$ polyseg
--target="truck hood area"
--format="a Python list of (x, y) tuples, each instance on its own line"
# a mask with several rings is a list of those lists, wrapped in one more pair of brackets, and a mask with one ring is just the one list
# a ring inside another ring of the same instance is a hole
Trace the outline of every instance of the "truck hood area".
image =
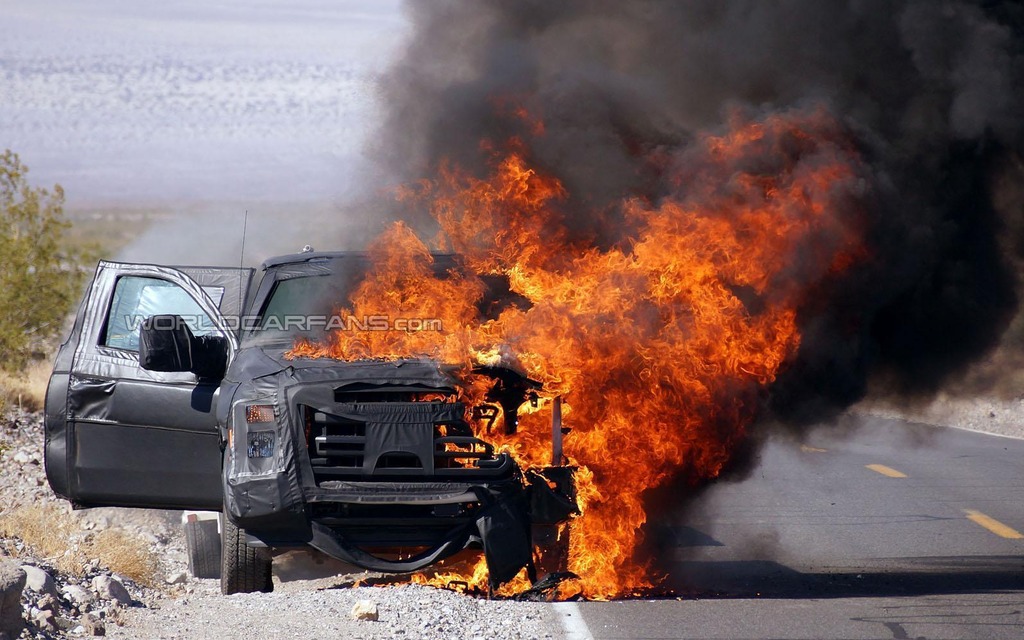
[(326, 382), (336, 382), (341, 386), (348, 384), (364, 384), (370, 386), (412, 387), (450, 393), (456, 392), (458, 381), (449, 369), (434, 361), (423, 359), (412, 359), (389, 361), (368, 361), (346, 362), (328, 359), (286, 358), (284, 354), (291, 345), (289, 344), (244, 345), (232, 362), (227, 372), (226, 380), (230, 382), (255, 381), (261, 378), (284, 373), (296, 383), (321, 381)]

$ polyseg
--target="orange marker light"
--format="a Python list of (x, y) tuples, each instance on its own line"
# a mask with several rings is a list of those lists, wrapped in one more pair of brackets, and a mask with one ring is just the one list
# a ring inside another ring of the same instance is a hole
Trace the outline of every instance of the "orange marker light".
[(259, 423), (266, 423), (274, 421), (274, 409), (272, 405), (248, 405), (246, 409), (246, 420), (248, 424)]

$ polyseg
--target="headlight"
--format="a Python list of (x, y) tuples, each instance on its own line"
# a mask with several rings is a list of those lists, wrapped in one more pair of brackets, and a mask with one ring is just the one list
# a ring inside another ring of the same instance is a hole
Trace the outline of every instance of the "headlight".
[(247, 434), (247, 458), (272, 458), (274, 454), (275, 432), (271, 431), (252, 431)]

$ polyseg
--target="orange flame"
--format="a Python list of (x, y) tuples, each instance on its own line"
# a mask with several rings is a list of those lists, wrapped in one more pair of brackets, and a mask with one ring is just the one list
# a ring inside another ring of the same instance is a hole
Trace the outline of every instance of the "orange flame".
[[(335, 332), (326, 343), (297, 342), (291, 354), (296, 357), (369, 358), (428, 357), (463, 367), (468, 397), (478, 399), (484, 387), (469, 371), (473, 365), (511, 358), (551, 394), (563, 396), (565, 422), (573, 428), (565, 443), (567, 456), (581, 468), (577, 479), (583, 515), (571, 523), (570, 565), (589, 598), (615, 597), (653, 586), (648, 564), (634, 556), (645, 520), (644, 492), (678, 476), (694, 482), (718, 476), (756, 415), (760, 397), (800, 346), (798, 315), (814, 287), (866, 257), (849, 195), (857, 193), (859, 157), (834, 119), (822, 112), (777, 114), (759, 122), (733, 117), (725, 134), (701, 136), (672, 163), (664, 160), (670, 195), (656, 203), (636, 198), (620, 202), (622, 240), (609, 248), (574, 236), (563, 210), (571, 197), (560, 181), (531, 165), (528, 145), (518, 138), (506, 142), (485, 179), (443, 162), (437, 178), (403, 190), (402, 199), (427, 206), (441, 228), (432, 245), (465, 256), (469, 273), (435, 277), (427, 244), (402, 222), (394, 225), (369, 248), (373, 265), (344, 312), (355, 316), (387, 312), (442, 319), (443, 331)], [(526, 466), (546, 465), (550, 456), (550, 401), (522, 414), (516, 435), (485, 436)], [(503, 274), (531, 306), (507, 308), (496, 319), (480, 322), (475, 305), (483, 294), (482, 274)], [(480, 586), (486, 576), (481, 564), (460, 579)], [(432, 582), (443, 585), (454, 577), (443, 574)], [(531, 135), (543, 135), (543, 126), (532, 125)]]

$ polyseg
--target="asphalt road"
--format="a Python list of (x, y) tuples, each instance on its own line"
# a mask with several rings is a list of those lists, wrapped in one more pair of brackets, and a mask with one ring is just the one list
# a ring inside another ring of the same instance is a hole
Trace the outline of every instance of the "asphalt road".
[(555, 604), (555, 615), (566, 638), (718, 638), (883, 639), (1024, 638), (1024, 471), (1024, 440), (874, 418), (850, 419), (813, 432), (804, 442), (773, 440), (762, 451), (760, 463), (743, 481), (719, 483), (709, 488), (689, 510), (667, 516), (651, 527), (666, 576), (664, 587), (675, 592), (679, 598)]

